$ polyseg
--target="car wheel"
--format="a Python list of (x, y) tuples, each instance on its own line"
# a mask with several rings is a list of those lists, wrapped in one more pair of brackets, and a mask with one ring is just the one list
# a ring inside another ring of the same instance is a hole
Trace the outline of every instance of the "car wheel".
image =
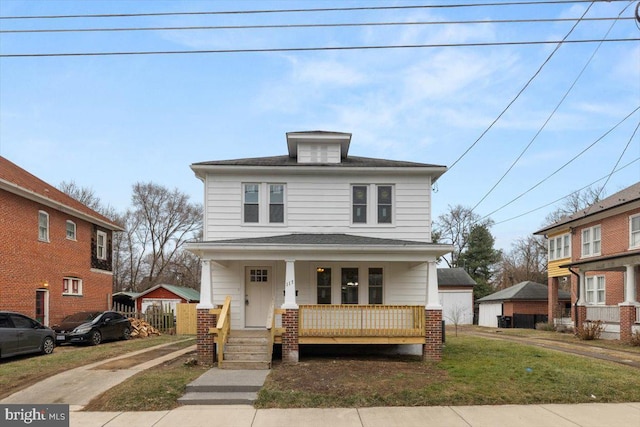
[(122, 338), (124, 340), (129, 340), (131, 336), (131, 331), (129, 327), (125, 327)]
[(42, 344), (42, 351), (41, 349), (42, 354), (50, 354), (53, 352), (55, 345), (53, 338), (49, 337), (45, 337)]
[(91, 332), (90, 339), (90, 344), (93, 345), (97, 345), (101, 343), (102, 339), (101, 333), (97, 330), (95, 330)]

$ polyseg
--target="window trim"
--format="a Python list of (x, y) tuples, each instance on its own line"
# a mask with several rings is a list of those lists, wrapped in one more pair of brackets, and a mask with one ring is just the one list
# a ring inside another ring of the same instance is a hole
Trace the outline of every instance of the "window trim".
[[(396, 216), (395, 212), (396, 202), (396, 197), (395, 184), (385, 183), (371, 183), (373, 184), (352, 183), (350, 186), (350, 225), (353, 227), (374, 227), (378, 228), (391, 227), (395, 227)], [(389, 206), (390, 214), (390, 222), (380, 222), (379, 212), (380, 206), (379, 190), (384, 187), (388, 187), (391, 193), (391, 197)], [(355, 204), (354, 190), (358, 187), (363, 187), (366, 191), (366, 204)], [(354, 221), (355, 215), (355, 206), (364, 206), (365, 221), (360, 222)]]
[[(50, 219), (49, 215), (46, 211), (40, 210), (38, 212), (38, 240), (42, 242), (50, 242)], [(43, 228), (40, 221), (42, 217), (45, 219), (46, 223)], [(46, 236), (41, 236), (41, 229), (44, 228), (44, 232)]]
[[(588, 305), (606, 305), (606, 279), (604, 275), (594, 275), (592, 276), (585, 276), (585, 300)], [(600, 291), (602, 291), (602, 299), (599, 298)], [(592, 294), (593, 298), (591, 301), (589, 295)], [(600, 282), (602, 284), (602, 288), (599, 287)]]
[[(585, 228), (581, 230), (581, 257), (584, 258), (597, 256), (601, 255), (602, 247), (602, 233), (601, 226), (600, 224)], [(594, 238), (595, 230), (598, 230), (599, 237), (597, 240)], [(596, 252), (594, 248), (596, 241), (599, 245), (599, 250)], [(585, 242), (585, 233), (588, 233), (588, 241)], [(589, 248), (585, 252), (585, 244)]]
[[(266, 184), (268, 191), (268, 195), (267, 193), (269, 210), (268, 215), (268, 224), (284, 225), (286, 222), (286, 184), (282, 183), (268, 183)], [(272, 193), (272, 188), (275, 186), (282, 186), (282, 203), (273, 203), (271, 199)], [(282, 205), (282, 221), (272, 221), (271, 214), (271, 206)]]
[[(351, 184), (350, 189), (350, 207), (351, 225), (360, 226), (367, 225), (370, 216), (368, 211), (369, 209), (369, 185), (363, 184)], [(355, 192), (357, 188), (363, 188), (365, 192), (364, 199), (364, 204), (360, 203), (356, 204)], [(356, 206), (364, 207), (364, 221), (356, 221), (355, 210)]]
[[(260, 223), (260, 218), (261, 214), (260, 203), (261, 192), (260, 189), (261, 185), (258, 183), (252, 182), (242, 183), (242, 224), (252, 225)], [(246, 199), (247, 195), (247, 186), (255, 186), (257, 190), (257, 202), (248, 203)], [(248, 205), (257, 206), (257, 214), (256, 221), (247, 221), (246, 208)]]
[[(96, 237), (96, 258), (99, 260), (107, 260), (108, 258), (108, 237), (107, 233), (101, 230), (97, 230)], [(104, 237), (104, 242), (102, 246), (100, 244), (100, 236)], [(103, 249), (103, 254), (101, 257), (100, 253), (100, 250), (101, 246)]]
[[(565, 233), (560, 235), (557, 235), (548, 239), (548, 257), (549, 261), (553, 261), (563, 259), (571, 258), (572, 248), (571, 241), (571, 237), (569, 233)], [(568, 245), (564, 244), (568, 242)]]
[[(65, 229), (66, 239), (68, 240), (77, 241), (77, 226), (74, 221), (68, 220), (67, 219)], [(74, 226), (73, 227), (73, 235), (71, 238), (69, 235), (69, 231), (68, 226), (70, 225)]]
[[(83, 296), (83, 281), (80, 277), (65, 276), (63, 278), (62, 291), (62, 295), (67, 296)], [(73, 290), (73, 282), (77, 280), (77, 290), (75, 293)]]
[[(640, 212), (639, 214), (631, 215), (629, 217), (629, 249), (635, 249), (640, 248)], [(632, 227), (633, 225), (633, 220), (637, 220), (636, 219), (638, 220), (638, 229), (634, 231)], [(634, 234), (638, 235), (637, 236), (637, 241), (635, 245), (632, 244)]]
[[(242, 182), (242, 193), (241, 198), (242, 202), (241, 209), (241, 225), (246, 226), (272, 226), (279, 227), (286, 226), (287, 222), (287, 184), (284, 182)], [(271, 206), (281, 204), (279, 203), (271, 204), (271, 190), (272, 186), (282, 186), (282, 222), (271, 222)], [(256, 186), (257, 190), (257, 202), (247, 203), (246, 198), (246, 192), (247, 186)], [(245, 209), (247, 205), (257, 206), (257, 216), (256, 221), (246, 221)]]

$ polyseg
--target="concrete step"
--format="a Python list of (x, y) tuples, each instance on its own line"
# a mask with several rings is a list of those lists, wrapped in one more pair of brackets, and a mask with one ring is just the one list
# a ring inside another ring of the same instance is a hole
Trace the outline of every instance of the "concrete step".
[(177, 400), (180, 405), (222, 405), (253, 404), (257, 397), (257, 392), (188, 392)]
[(223, 360), (222, 364), (217, 368), (224, 370), (269, 370), (271, 366), (271, 361), (257, 361), (235, 360)]
[(234, 361), (262, 361), (269, 360), (269, 354), (266, 350), (261, 352), (242, 352), (238, 351), (234, 352), (227, 352), (225, 351), (223, 359), (223, 363), (226, 361), (236, 360)]

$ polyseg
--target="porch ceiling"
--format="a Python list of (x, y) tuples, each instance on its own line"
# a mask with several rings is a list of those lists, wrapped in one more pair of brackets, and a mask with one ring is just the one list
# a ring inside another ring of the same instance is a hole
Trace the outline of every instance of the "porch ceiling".
[(188, 245), (187, 249), (201, 257), (222, 260), (278, 260), (289, 259), (313, 261), (337, 261), (341, 260), (358, 261), (396, 261), (423, 262), (432, 261), (452, 250), (453, 246), (414, 241), (374, 238), (342, 234), (290, 234), (288, 235), (192, 243)]

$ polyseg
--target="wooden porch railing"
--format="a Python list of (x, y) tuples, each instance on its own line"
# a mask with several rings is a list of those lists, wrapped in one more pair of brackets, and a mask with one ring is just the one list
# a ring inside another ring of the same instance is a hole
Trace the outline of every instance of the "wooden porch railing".
[(272, 301), (268, 316), (266, 323), (266, 328), (269, 333), (269, 348), (272, 349), (273, 345), (276, 340), (276, 336), (281, 337), (282, 335), (282, 328), (277, 327), (276, 322), (278, 314), (281, 316), (285, 310), (283, 309), (275, 309), (275, 301)]
[(231, 301), (231, 297), (227, 296), (221, 309), (214, 309), (210, 311), (213, 314), (218, 314), (217, 324), (215, 328), (210, 328), (209, 332), (216, 335), (217, 353), (218, 367), (222, 363), (224, 352), (224, 347), (227, 341), (231, 327), (231, 315), (230, 311)]
[(424, 306), (380, 305), (300, 305), (299, 310), (299, 337), (425, 337), (425, 311)]
[(600, 320), (604, 322), (616, 323), (620, 321), (620, 312), (618, 306), (586, 306), (586, 319), (593, 321)]

